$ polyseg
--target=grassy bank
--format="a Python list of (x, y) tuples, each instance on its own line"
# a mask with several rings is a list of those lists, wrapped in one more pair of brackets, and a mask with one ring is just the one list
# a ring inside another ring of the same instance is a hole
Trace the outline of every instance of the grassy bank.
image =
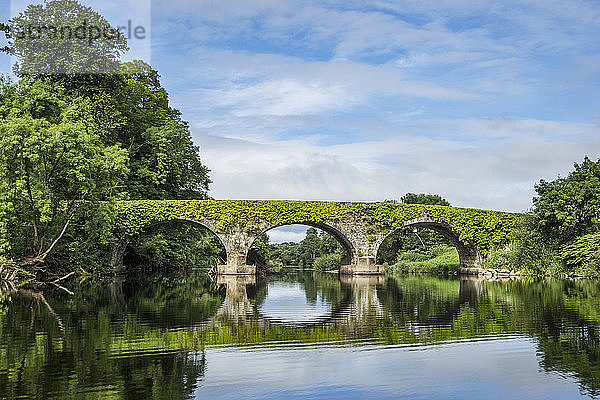
[(399, 255), (396, 263), (385, 268), (390, 272), (413, 273), (445, 273), (457, 271), (459, 267), (459, 257), (455, 247), (437, 247), (427, 252), (408, 252)]

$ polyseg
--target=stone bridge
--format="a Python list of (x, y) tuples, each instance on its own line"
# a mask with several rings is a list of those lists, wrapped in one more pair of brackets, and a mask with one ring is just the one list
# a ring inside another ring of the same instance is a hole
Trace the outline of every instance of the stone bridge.
[(123, 254), (129, 239), (149, 227), (159, 224), (178, 222), (201, 225), (216, 235), (224, 246), (226, 253), (225, 263), (218, 266), (218, 274), (256, 274), (256, 267), (248, 264), (248, 252), (255, 239), (271, 229), (284, 225), (301, 224), (311, 226), (327, 232), (337, 239), (345, 251), (341, 273), (350, 274), (382, 274), (385, 269), (375, 261), (380, 246), (385, 238), (397, 230), (409, 227), (424, 227), (435, 231), (450, 239), (458, 251), (461, 267), (478, 267), (489, 250), (506, 244), (512, 223), (518, 214), (486, 210), (427, 205), (411, 205), (388, 202), (371, 203), (288, 201), (217, 200), (142, 200), (117, 202), (115, 206), (115, 229), (111, 262), (116, 271), (122, 267)]

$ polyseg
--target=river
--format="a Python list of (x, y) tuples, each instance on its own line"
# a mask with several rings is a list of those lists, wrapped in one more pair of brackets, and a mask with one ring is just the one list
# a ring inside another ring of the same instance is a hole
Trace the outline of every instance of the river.
[(260, 281), (250, 277), (221, 277), (214, 282), (201, 270), (177, 275), (157, 277), (127, 277), (106, 281), (71, 282), (72, 295), (58, 288), (19, 289), (0, 293), (0, 397), (50, 399), (149, 399), (209, 398), (390, 399), (567, 399), (600, 398), (600, 282), (591, 280), (523, 280), (499, 281), (406, 275), (387, 277), (348, 277), (295, 270)]

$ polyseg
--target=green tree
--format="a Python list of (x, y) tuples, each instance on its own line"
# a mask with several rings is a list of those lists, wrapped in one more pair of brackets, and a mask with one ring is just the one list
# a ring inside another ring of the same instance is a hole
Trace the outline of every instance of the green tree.
[(338, 241), (335, 237), (328, 233), (323, 230), (319, 236), (321, 242), (319, 254), (322, 255), (343, 251)]
[(560, 177), (553, 181), (541, 180), (535, 187), (537, 195), (533, 200), (534, 208), (533, 210), (543, 236), (548, 241), (559, 244), (565, 244), (584, 234), (598, 232), (600, 228), (600, 159), (595, 162), (586, 157), (581, 164), (574, 163), (574, 171), (570, 172), (566, 178)]
[(209, 268), (215, 265), (224, 263), (226, 258), (225, 249), (216, 235), (204, 228), (187, 224), (171, 224), (159, 225), (150, 229), (142, 234), (129, 255), (129, 263), (137, 269), (150, 268), (151, 270), (166, 269), (170, 271), (192, 267), (202, 267)]
[(302, 267), (312, 267), (315, 258), (320, 255), (321, 240), (316, 229), (312, 227), (307, 229), (305, 238), (299, 243), (299, 262)]
[(571, 244), (563, 247), (561, 253), (562, 260), (567, 268), (580, 274), (590, 276), (600, 276), (600, 232), (596, 233), (580, 236)]
[(423, 193), (419, 194), (411, 193), (407, 193), (401, 197), (400, 201), (405, 204), (414, 204), (435, 205), (450, 206), (450, 203), (439, 195), (435, 194), (425, 194)]
[(317, 271), (321, 271), (321, 272), (339, 269), (341, 265), (341, 254), (337, 252), (326, 254), (316, 257), (314, 260), (314, 267)]
[(21, 13), (10, 20), (8, 26), (3, 25), (8, 41), (7, 51), (18, 59), (13, 68), (16, 75), (22, 77), (46, 77), (52, 75), (66, 75), (70, 77), (81, 75), (115, 73), (119, 71), (119, 56), (128, 50), (126, 37), (116, 29), (111, 27), (107, 20), (94, 10), (73, 0), (55, 0), (29, 6)]
[[(107, 213), (86, 214), (80, 223), (72, 223), (77, 207), (68, 208), (68, 212), (55, 206), (80, 200), (204, 198), (208, 198), (209, 171), (201, 162), (198, 148), (192, 141), (188, 124), (182, 120), (180, 112), (170, 106), (168, 92), (161, 86), (159, 73), (141, 60), (122, 64), (118, 57), (128, 49), (123, 35), (86, 42), (59, 38), (53, 28), (86, 26), (88, 39), (93, 27), (110, 29), (107, 22), (99, 13), (72, 0), (60, 0), (31, 6), (0, 28), (7, 34), (8, 46), (4, 50), (18, 58), (13, 71), (23, 79), (15, 85), (1, 79), (0, 117), (5, 141), (10, 141), (19, 118), (32, 120), (28, 135), (32, 137), (39, 127), (43, 128), (40, 132), (62, 130), (67, 122), (72, 125), (64, 156), (49, 141), (50, 136), (39, 141), (27, 140), (23, 142), (28, 159), (35, 160), (58, 156), (55, 169), (50, 165), (25, 163), (20, 173), (31, 174), (32, 187), (39, 174), (30, 168), (47, 168), (44, 173), (69, 175), (72, 185), (85, 179), (81, 193), (56, 183), (61, 179), (44, 176), (50, 183), (38, 184), (52, 200), (40, 201), (33, 192), (35, 208), (30, 210), (19, 203), (12, 202), (8, 193), (2, 193), (6, 202), (0, 205), (0, 251), (42, 259), (57, 242), (48, 240), (52, 234), (70, 242), (61, 249), (61, 257), (72, 257), (77, 253), (83, 258), (79, 261), (69, 260), (70, 265), (85, 265), (93, 253), (96, 263), (103, 251), (94, 237), (101, 232), (106, 233), (110, 222)], [(164, 228), (156, 250), (164, 251), (164, 244), (174, 244), (169, 254), (183, 251), (175, 242), (180, 238), (176, 228)], [(2, 186), (14, 191), (13, 183), (20, 182), (9, 169), (2, 178)], [(59, 220), (65, 228), (70, 225), (72, 229), (49, 232), (45, 224), (57, 225)], [(110, 166), (103, 167), (98, 155), (116, 158)], [(36, 40), (22, 29), (32, 27)], [(33, 234), (32, 245), (27, 245), (29, 230)], [(134, 244), (134, 250), (148, 247)], [(83, 159), (69, 164), (78, 155)], [(12, 146), (2, 150), (9, 155)], [(191, 239), (203, 240), (202, 233), (196, 237)], [(12, 162), (6, 154), (5, 163)], [(55, 205), (48, 208), (48, 201)]]
[[(420, 251), (426, 253), (436, 246), (452, 246), (452, 244), (448, 239), (437, 233), (431, 230), (423, 228), (399, 229), (386, 238), (380, 247), (377, 258), (378, 263), (387, 263), (392, 264), (396, 262), (399, 255), (407, 252)], [(407, 193), (401, 197), (401, 203), (408, 204), (439, 205), (446, 206), (450, 206), (450, 203), (439, 195), (435, 194), (423, 194)]]
[(107, 144), (120, 143), (129, 150), (131, 161), (131, 173), (126, 183), (129, 196), (136, 198), (167, 199), (206, 198), (210, 181), (208, 175), (209, 171), (201, 162), (198, 146), (193, 143), (188, 124), (181, 119), (181, 112), (170, 107), (168, 94), (160, 83), (159, 74), (144, 62), (139, 61), (131, 63), (124, 63), (124, 80), (118, 89), (111, 93), (109, 109), (116, 109), (115, 114), (120, 116), (122, 122), (110, 132), (111, 136), (106, 138)]
[[(157, 199), (207, 198), (209, 181), (208, 171), (201, 161), (198, 147), (193, 144), (188, 124), (182, 120), (180, 112), (170, 106), (168, 92), (161, 86), (159, 74), (143, 61), (119, 62), (119, 56), (127, 50), (126, 38), (120, 34), (110, 40), (94, 40), (89, 43), (73, 43), (50, 29), (54, 27), (77, 27), (86, 24), (88, 31), (95, 27), (110, 29), (108, 22), (97, 12), (73, 0), (54, 0), (38, 5), (31, 5), (23, 12), (11, 20), (4, 30), (8, 32), (8, 52), (16, 56), (15, 72), (20, 76), (52, 81), (60, 91), (61, 99), (66, 103), (78, 98), (89, 99), (88, 112), (95, 122), (99, 135), (106, 146), (118, 146), (128, 151), (130, 172), (125, 182), (124, 197), (134, 199), (150, 198)], [(31, 40), (22, 32), (32, 26), (41, 39)], [(107, 63), (111, 65), (111, 74), (103, 73)], [(45, 51), (38, 51), (30, 46), (42, 46)], [(41, 71), (41, 73), (27, 73), (27, 71)], [(37, 28), (43, 29), (42, 33), (37, 33)]]
[(25, 255), (31, 263), (44, 262), (47, 256), (59, 242), (74, 219), (83, 201), (86, 201), (87, 223), (97, 228), (108, 226), (107, 204), (97, 203), (112, 199), (127, 173), (127, 151), (115, 146), (105, 146), (97, 132), (96, 126), (89, 114), (90, 102), (85, 98), (75, 98), (66, 103), (60, 89), (48, 81), (27, 79), (14, 86), (3, 85), (0, 95), (0, 115), (3, 121), (0, 125), (0, 201), (2, 205), (1, 251), (13, 255)]

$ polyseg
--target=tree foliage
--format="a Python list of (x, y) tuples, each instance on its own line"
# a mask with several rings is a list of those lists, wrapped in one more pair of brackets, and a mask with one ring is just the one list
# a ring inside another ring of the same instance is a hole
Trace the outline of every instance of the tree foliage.
[[(331, 235), (324, 231), (319, 231), (312, 227), (307, 229), (304, 239), (298, 243), (290, 242), (284, 243), (270, 244), (268, 236), (264, 234), (256, 238), (251, 248), (252, 252), (261, 256), (257, 259), (272, 270), (277, 269), (283, 266), (297, 266), (303, 268), (310, 268), (314, 267), (320, 270), (338, 269), (344, 254), (344, 250), (336, 239)], [(320, 260), (317, 265), (317, 260)]]
[(225, 262), (225, 249), (217, 236), (206, 229), (198, 226), (181, 224), (159, 225), (143, 233), (133, 246), (132, 250), (126, 257), (126, 262), (129, 270), (136, 269), (148, 269), (155, 270), (159, 269), (171, 271), (193, 267), (202, 267), (209, 268)]
[(329, 271), (339, 269), (341, 265), (342, 260), (341, 254), (337, 253), (330, 253), (319, 256), (314, 259), (313, 265), (316, 271)]
[(496, 248), (488, 258), (488, 266), (515, 268), (539, 274), (550, 274), (554, 275), (575, 274), (591, 276), (600, 276), (600, 251), (598, 247), (597, 237), (600, 229), (600, 160), (593, 162), (586, 156), (581, 164), (574, 163), (574, 169), (564, 178), (560, 177), (553, 181), (541, 180), (535, 187), (537, 195), (533, 200), (534, 207), (532, 215), (516, 220), (511, 234), (512, 240), (508, 246)]
[(574, 171), (570, 172), (566, 178), (559, 178), (550, 182), (542, 180), (534, 187), (538, 195), (533, 199), (534, 213), (537, 218), (541, 231), (545, 238), (559, 244), (565, 244), (584, 234), (600, 231), (600, 159), (594, 162), (586, 156), (581, 164), (574, 163)]
[(48, 81), (26, 79), (13, 86), (5, 86), (0, 94), (0, 117), (4, 121), (0, 125), (0, 201), (2, 205), (2, 234), (1, 251), (28, 255), (42, 262), (63, 235), (74, 217), (82, 201), (86, 201), (89, 209), (95, 208), (99, 212), (106, 211), (106, 206), (92, 205), (95, 201), (110, 200), (127, 174), (127, 152), (117, 146), (106, 146), (98, 134), (95, 123), (89, 114), (89, 100), (78, 97), (66, 103), (61, 90)]
[[(170, 106), (168, 92), (161, 86), (159, 73), (142, 61), (122, 63), (123, 72), (118, 81), (112, 82), (110, 87), (99, 87), (96, 91), (87, 95), (103, 106), (95, 111), (96, 118), (103, 120), (106, 127), (105, 140), (107, 144), (118, 143), (129, 151), (131, 172), (126, 182), (125, 191), (130, 199), (165, 199), (206, 198), (210, 181), (207, 168), (201, 162), (198, 146), (194, 145), (188, 125), (181, 117), (181, 113)], [(113, 116), (107, 122), (105, 115)], [(89, 91), (89, 85), (82, 90)], [(78, 89), (74, 92), (82, 92)]]
[(544, 238), (538, 227), (537, 219), (530, 215), (524, 215), (515, 220), (511, 233), (512, 240), (507, 246), (503, 246), (493, 251), (487, 260), (487, 266), (494, 268), (504, 268), (513, 269), (536, 275), (549, 273), (556, 274), (563, 272), (562, 267), (558, 261), (555, 250), (545, 244)]
[[(31, 6), (0, 28), (7, 33), (9, 47), (5, 50), (16, 57), (15, 73), (23, 79), (13, 84), (4, 78), (0, 79), (0, 201), (0, 253), (43, 260), (61, 237), (70, 241), (62, 247), (67, 253), (85, 249), (85, 256), (94, 253), (91, 242), (107, 230), (114, 214), (107, 212), (112, 201), (120, 199), (160, 199), (207, 198), (209, 181), (207, 168), (201, 163), (198, 147), (193, 144), (188, 124), (182, 120), (180, 112), (170, 106), (168, 92), (161, 86), (159, 73), (142, 61), (120, 63), (119, 56), (127, 50), (126, 39), (120, 34), (109, 40), (63, 40), (53, 28), (76, 28), (85, 24), (86, 34), (91, 35), (93, 26), (109, 31), (108, 22), (97, 12), (72, 0), (60, 0)], [(87, 202), (84, 210), (78, 209), (82, 200)]]
[(578, 272), (587, 275), (600, 275), (600, 233), (595, 233), (591, 234), (585, 235), (579, 237), (571, 244), (564, 247), (561, 252), (562, 259), (569, 270)]
[(408, 253), (419, 252), (422, 254), (430, 254), (433, 258), (432, 250), (441, 246), (455, 246), (448, 238), (430, 229), (418, 227), (408, 227), (406, 228), (397, 230), (389, 235), (381, 244), (377, 254), (377, 262), (380, 264), (388, 263), (393, 265), (403, 254)]
[(435, 205), (450, 206), (450, 203), (439, 195), (435, 194), (426, 194), (422, 193), (418, 194), (412, 193), (407, 193), (401, 197), (400, 201), (405, 204), (416, 204)]
[(85, 74), (95, 74), (116, 73), (119, 69), (119, 56), (128, 50), (126, 37), (116, 29), (111, 27), (107, 20), (94, 10), (73, 0), (56, 0), (30, 5), (20, 14), (12, 18), (4, 29), (8, 40), (7, 51), (18, 59), (13, 68), (16, 75), (22, 77), (46, 77), (52, 75), (64, 75), (71, 76)]

